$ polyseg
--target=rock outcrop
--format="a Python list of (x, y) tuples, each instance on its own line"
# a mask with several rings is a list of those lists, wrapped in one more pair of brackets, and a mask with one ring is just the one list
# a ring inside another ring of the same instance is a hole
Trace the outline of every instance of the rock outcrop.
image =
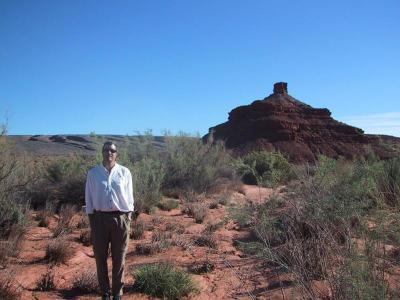
[[(261, 100), (257, 100), (249, 105), (237, 107), (230, 112), (228, 122), (209, 128), (209, 133), (202, 139), (207, 139), (212, 132), (214, 140), (224, 140), (227, 147), (233, 150), (237, 154), (244, 154), (251, 151), (268, 150), (275, 150), (284, 153), (294, 162), (313, 162), (321, 154), (336, 158), (340, 156), (348, 158), (365, 155), (372, 150), (382, 158), (388, 158), (397, 155), (395, 151), (383, 143), (381, 137), (377, 136), (366, 135), (360, 128), (353, 127), (333, 119), (329, 110), (325, 108), (314, 108), (294, 98), (288, 94), (287, 83), (279, 82), (274, 85), (274, 93)], [(400, 139), (395, 138), (399, 144)]]

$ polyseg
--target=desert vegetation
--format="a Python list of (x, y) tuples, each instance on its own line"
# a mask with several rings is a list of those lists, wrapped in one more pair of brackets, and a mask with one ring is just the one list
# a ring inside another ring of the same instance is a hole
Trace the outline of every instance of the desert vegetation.
[[(156, 148), (153, 142), (154, 138), (149, 132), (125, 143), (119, 154), (119, 162), (129, 168), (133, 174), (135, 203), (138, 217), (131, 224), (131, 240), (128, 256), (130, 274), (134, 281), (127, 288), (127, 294), (144, 293), (154, 297), (173, 299), (204, 293), (209, 297), (216, 291), (231, 298), (235, 290), (217, 280), (229, 275), (237, 289), (251, 298), (267, 298), (274, 295), (283, 299), (391, 299), (397, 297), (399, 275), (396, 271), (400, 265), (400, 159), (379, 160), (372, 154), (355, 160), (336, 159), (320, 156), (315, 164), (294, 165), (280, 152), (253, 152), (241, 157), (233, 157), (221, 143), (203, 142), (198, 138), (184, 134), (164, 137), (165, 148)], [(19, 299), (24, 292), (75, 291), (76, 295), (95, 293), (98, 289), (92, 265), (87, 264), (84, 271), (79, 269), (73, 279), (60, 279), (57, 271), (71, 267), (79, 257), (90, 262), (90, 231), (87, 218), (83, 213), (85, 176), (89, 168), (99, 162), (101, 155), (41, 158), (15, 155), (5, 136), (1, 136), (0, 147), (4, 154), (0, 160), (0, 296), (7, 295), (7, 299)], [(22, 286), (13, 268), (24, 256), (19, 255), (24, 243), (34, 245), (41, 237), (45, 242), (34, 262), (43, 266), (30, 287)], [(260, 277), (257, 287), (251, 288), (253, 283), (247, 278), (255, 274)], [(209, 273), (218, 275), (207, 277), (214, 287), (207, 290), (204, 277)], [(27, 231), (35, 233), (31, 241), (24, 236)], [(255, 187), (242, 186), (242, 181)]]
[[(398, 208), (400, 176), (399, 178), (400, 162), (398, 158), (382, 162), (372, 157), (352, 162), (321, 157), (315, 166), (302, 166), (297, 169), (296, 180), (287, 185), (287, 191), (282, 198), (271, 197), (267, 202), (254, 206), (252, 210), (243, 207), (240, 214), (233, 214), (239, 223), (248, 225), (250, 229), (251, 241), (237, 243), (238, 247), (249, 255), (258, 257), (273, 264), (277, 275), (282, 268), (290, 276), (292, 284), (299, 287), (299, 297), (317, 299), (328, 296), (334, 299), (388, 299), (397, 296), (396, 288), (390, 285), (388, 280), (398, 264), (397, 252), (400, 244), (398, 238), (399, 212)], [(325, 282), (324, 289), (314, 283), (318, 281)]]
[(198, 291), (188, 274), (183, 271), (176, 268), (169, 264), (153, 264), (151, 265), (145, 265), (134, 270), (134, 275), (136, 279), (135, 283), (135, 287), (137, 290), (149, 295), (166, 299), (179, 299), (189, 294)]

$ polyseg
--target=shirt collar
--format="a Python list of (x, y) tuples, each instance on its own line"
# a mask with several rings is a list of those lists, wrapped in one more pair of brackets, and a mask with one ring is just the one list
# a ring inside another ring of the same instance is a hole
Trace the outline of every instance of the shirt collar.
[[(113, 168), (112, 167), (110, 174), (119, 168), (121, 166), (117, 163), (116, 162)], [(108, 171), (101, 162), (99, 165), (99, 166), (104, 172), (108, 173)]]

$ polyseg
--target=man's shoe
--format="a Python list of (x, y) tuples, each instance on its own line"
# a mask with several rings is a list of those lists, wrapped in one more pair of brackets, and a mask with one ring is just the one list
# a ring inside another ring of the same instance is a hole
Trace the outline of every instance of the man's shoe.
[(109, 294), (103, 294), (102, 296), (102, 300), (111, 300), (111, 299)]
[(121, 300), (122, 298), (122, 296), (120, 295), (115, 295), (114, 297), (113, 295), (113, 300)]

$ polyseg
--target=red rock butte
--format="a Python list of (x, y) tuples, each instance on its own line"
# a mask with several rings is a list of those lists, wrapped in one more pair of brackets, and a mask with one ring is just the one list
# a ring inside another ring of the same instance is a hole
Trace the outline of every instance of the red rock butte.
[(273, 94), (261, 100), (257, 100), (248, 105), (237, 107), (231, 111), (227, 122), (218, 125), (209, 129), (209, 133), (202, 138), (206, 141), (212, 132), (214, 140), (223, 140), (228, 148), (233, 150), (234, 154), (241, 155), (253, 151), (265, 150), (270, 151), (274, 150), (284, 153), (292, 162), (314, 162), (320, 154), (335, 158), (342, 156), (349, 159), (366, 155), (372, 151), (381, 158), (386, 159), (399, 154), (395, 150), (382, 144), (382, 140), (389, 140), (399, 145), (400, 139), (394, 137), (367, 135), (360, 129), (335, 120), (331, 116), (331, 112), (325, 108), (314, 108), (296, 99), (288, 94), (287, 82), (279, 82), (274, 84)]

